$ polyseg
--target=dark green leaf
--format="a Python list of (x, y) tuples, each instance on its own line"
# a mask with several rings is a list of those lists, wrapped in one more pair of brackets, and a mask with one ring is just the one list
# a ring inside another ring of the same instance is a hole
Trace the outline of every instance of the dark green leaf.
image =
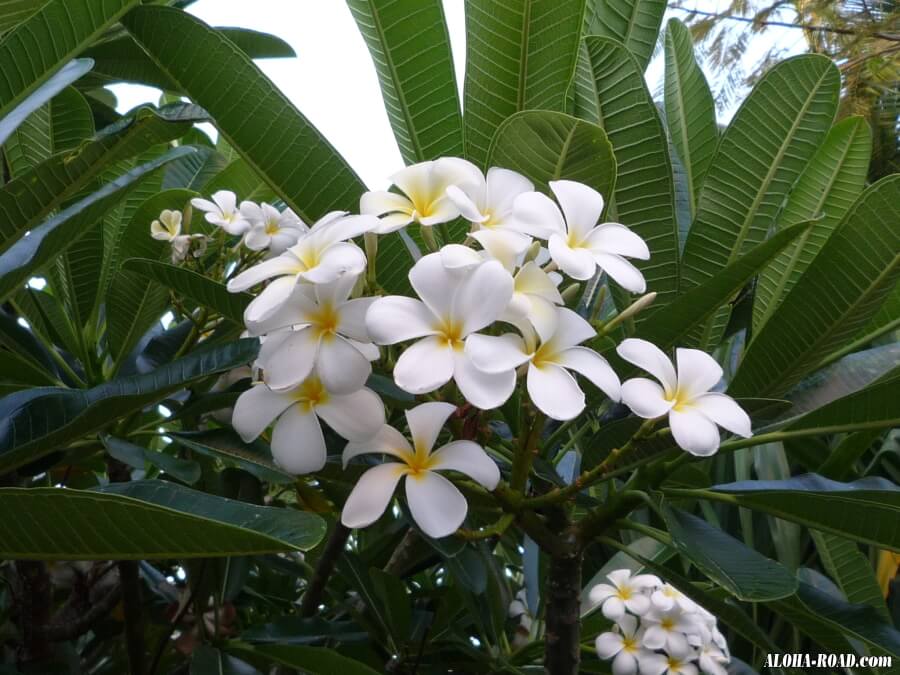
[(665, 0), (586, 0), (586, 17), (584, 35), (593, 35), (613, 39), (623, 44), (634, 57), (642, 70), (646, 68), (655, 47), (666, 5)]
[(229, 646), (229, 651), (249, 658), (254, 657), (260, 658), (298, 670), (309, 675), (334, 675), (338, 673), (342, 675), (377, 675), (377, 671), (356, 660), (341, 655), (335, 651), (321, 647), (312, 647), (289, 645), (259, 645), (251, 646), (235, 643)]
[(883, 595), (869, 560), (859, 549), (858, 543), (830, 534), (813, 530), (811, 533), (822, 564), (841, 589), (849, 602), (869, 605), (877, 611), (883, 620), (890, 621), (889, 616)]
[(233, 465), (250, 473), (265, 482), (276, 484), (288, 484), (295, 480), (294, 476), (283, 471), (272, 461), (271, 452), (260, 439), (248, 444), (243, 442), (236, 433), (228, 429), (214, 429), (209, 431), (193, 432), (175, 432), (171, 434), (175, 442), (201, 454), (221, 460), (227, 465)]
[(144, 470), (145, 464), (149, 464), (185, 483), (190, 484), (196, 483), (201, 477), (201, 466), (193, 461), (178, 458), (163, 452), (150, 450), (121, 439), (105, 435), (102, 440), (110, 456), (134, 468)]

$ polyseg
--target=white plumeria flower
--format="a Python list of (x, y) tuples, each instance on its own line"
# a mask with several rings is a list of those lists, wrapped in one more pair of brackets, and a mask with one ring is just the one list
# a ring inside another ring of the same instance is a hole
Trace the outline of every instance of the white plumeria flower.
[(645, 629), (642, 641), (644, 646), (653, 650), (663, 649), (670, 653), (686, 653), (689, 649), (687, 635), (696, 633), (698, 629), (698, 623), (695, 615), (682, 611), (678, 606), (674, 606), (668, 610), (664, 611), (652, 609), (642, 616), (642, 621)]
[(622, 401), (639, 417), (651, 419), (667, 415), (674, 440), (683, 449), (696, 456), (709, 456), (715, 453), (721, 442), (716, 424), (742, 437), (752, 436), (750, 417), (730, 396), (710, 391), (722, 378), (723, 370), (711, 356), (700, 350), (680, 348), (676, 350), (677, 372), (671, 361), (658, 347), (644, 340), (629, 337), (620, 344), (616, 351), (622, 358), (638, 366), (658, 379), (662, 386), (646, 378), (631, 379), (622, 384)]
[(386, 191), (373, 191), (363, 194), (360, 203), (360, 213), (381, 216), (380, 227), (375, 231), (380, 234), (396, 231), (414, 222), (424, 226), (430, 226), (452, 220), (459, 216), (459, 210), (445, 192), (450, 185), (464, 186), (484, 180), (479, 169), (473, 164), (463, 159), (452, 157), (445, 157), (435, 160), (418, 163), (404, 168), (391, 176), (392, 182), (403, 194)]
[(542, 341), (550, 340), (557, 327), (557, 307), (565, 304), (558, 290), (557, 285), (548, 273), (544, 271), (536, 261), (530, 261), (521, 267), (515, 275), (513, 296), (501, 319), (518, 326), (523, 319), (532, 326)]
[(515, 200), (515, 218), (520, 227), (528, 233), (547, 240), (551, 258), (564, 273), (577, 280), (586, 280), (592, 278), (598, 266), (623, 288), (634, 293), (645, 293), (646, 284), (642, 274), (626, 257), (646, 260), (651, 256), (644, 240), (620, 223), (598, 223), (604, 207), (603, 197), (589, 186), (573, 181), (561, 180), (548, 183), (562, 208), (562, 212), (548, 196), (535, 192), (522, 194)]
[(483, 262), (464, 271), (450, 270), (444, 266), (440, 252), (423, 256), (409, 271), (409, 280), (421, 300), (399, 296), (389, 296), (376, 300), (369, 310), (366, 320), (369, 333), (376, 344), (394, 344), (418, 338), (422, 338), (407, 348), (397, 361), (393, 371), (396, 384), (402, 389), (413, 394), (423, 394), (437, 389), (453, 379), (464, 397), (473, 405), (482, 409), (491, 409), (501, 405), (509, 398), (515, 386), (515, 371), (487, 373), (476, 367), (464, 347), (469, 335), (493, 323), (505, 309), (512, 295), (513, 279), (496, 260)]
[(376, 218), (369, 216), (348, 216), (345, 212), (337, 211), (328, 214), (315, 223), (311, 229), (283, 254), (255, 265), (228, 282), (228, 290), (232, 292), (244, 291), (270, 278), (275, 278), (248, 306), (245, 312), (245, 321), (250, 322), (260, 322), (272, 315), (291, 295), (298, 282), (318, 284), (333, 282), (344, 274), (359, 275), (366, 267), (365, 253), (355, 244), (347, 240), (369, 231), (378, 224)]
[(595, 646), (599, 658), (606, 660), (613, 659), (612, 668), (613, 675), (633, 675), (643, 671), (642, 665), (652, 653), (642, 647), (641, 642), (641, 632), (638, 628), (638, 621), (634, 616), (624, 615), (616, 621), (616, 630), (600, 634), (596, 639)]
[(440, 538), (450, 535), (462, 525), (467, 512), (466, 499), (451, 482), (436, 472), (448, 470), (465, 474), (489, 490), (495, 489), (501, 477), (498, 467), (479, 444), (467, 440), (453, 441), (431, 452), (445, 422), (457, 408), (450, 403), (428, 402), (406, 411), (412, 444), (393, 427), (384, 424), (374, 437), (348, 443), (343, 454), (344, 464), (358, 455), (373, 453), (385, 454), (397, 458), (401, 462), (387, 462), (367, 470), (356, 484), (346, 502), (341, 517), (342, 523), (349, 528), (363, 528), (376, 521), (387, 507), (400, 479), (406, 475), (405, 490), (411, 515), (420, 528), (431, 538)]
[(212, 201), (200, 198), (191, 199), (192, 206), (205, 212), (205, 219), (210, 223), (221, 228), (232, 235), (242, 235), (250, 228), (250, 223), (241, 213), (237, 206), (237, 199), (235, 193), (225, 190), (220, 190), (212, 195)]
[[(697, 648), (698, 662), (701, 671), (710, 675), (727, 675), (727, 671), (726, 666), (731, 658), (715, 644), (712, 638), (699, 640), (694, 646)], [(693, 644), (695, 641), (691, 640), (691, 636), (687, 639)]]
[[(363, 387), (371, 372), (367, 350), (361, 346), (367, 343), (372, 347), (365, 324), (366, 312), (375, 298), (348, 299), (356, 280), (354, 275), (345, 275), (327, 284), (297, 286), (290, 298), (263, 322), (246, 321), (252, 335), (268, 334), (260, 349), (256, 363), (265, 371), (265, 383), (273, 390), (282, 391), (296, 387), (315, 369), (325, 388), (334, 394), (348, 394)], [(375, 359), (379, 355), (375, 347)]]
[(191, 235), (179, 235), (174, 237), (170, 240), (171, 252), (171, 263), (176, 264), (183, 262), (187, 256), (190, 248), (192, 238)]
[(660, 581), (656, 576), (647, 574), (632, 575), (631, 571), (627, 569), (619, 569), (607, 573), (607, 577), (613, 584), (599, 584), (593, 587), (588, 596), (594, 605), (600, 604), (603, 615), (612, 620), (617, 621), (622, 618), (627, 610), (638, 616), (644, 615), (650, 608), (650, 601), (645, 591), (659, 585)]
[(569, 371), (574, 371), (585, 377), (615, 401), (619, 400), (619, 378), (605, 359), (591, 349), (577, 345), (597, 334), (588, 322), (573, 311), (566, 308), (555, 308), (556, 315), (554, 332), (538, 346), (533, 334), (524, 326), (520, 326), (526, 339), (510, 332), (501, 336), (471, 335), (466, 341), (465, 351), (477, 368), (492, 374), (512, 372), (522, 364), (528, 363), (527, 389), (532, 402), (546, 415), (557, 420), (568, 420), (577, 417), (585, 408), (585, 395)]
[(651, 594), (651, 602), (654, 608), (659, 610), (666, 611), (670, 609), (677, 604), (679, 608), (686, 612), (692, 612), (697, 610), (697, 605), (690, 599), (670, 584), (663, 584)]
[(158, 220), (154, 220), (151, 224), (151, 235), (153, 239), (163, 241), (172, 241), (181, 235), (182, 215), (182, 211), (170, 210), (163, 210), (160, 215)]
[(384, 404), (375, 393), (366, 388), (344, 395), (333, 394), (326, 389), (314, 371), (304, 382), (294, 389), (282, 392), (274, 391), (264, 384), (258, 384), (241, 394), (234, 406), (232, 425), (246, 443), (255, 439), (277, 418), (272, 434), (271, 445), (273, 458), (286, 471), (293, 474), (305, 474), (323, 469), (327, 458), (327, 451), (319, 420), (323, 420), (338, 434), (347, 440), (361, 440), (369, 438), (385, 424)]
[(641, 664), (641, 675), (698, 675), (697, 667), (692, 663), (696, 657), (693, 650), (688, 646), (669, 650), (668, 654), (650, 654)]
[(240, 207), (241, 214), (252, 224), (249, 230), (245, 233), (243, 243), (251, 250), (258, 251), (267, 249), (273, 254), (277, 255), (283, 252), (289, 247), (297, 243), (300, 237), (308, 232), (308, 228), (290, 208), (286, 209), (282, 212), (267, 203), (257, 204), (253, 202), (243, 201)]

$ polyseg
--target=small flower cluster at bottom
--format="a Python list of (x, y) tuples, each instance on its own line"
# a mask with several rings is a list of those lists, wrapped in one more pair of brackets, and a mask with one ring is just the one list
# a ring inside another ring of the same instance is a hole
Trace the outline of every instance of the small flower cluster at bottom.
[(612, 668), (615, 675), (697, 675), (698, 670), (711, 675), (725, 675), (730, 658), (726, 641), (718, 629), (715, 617), (672, 586), (649, 574), (632, 575), (628, 569), (619, 569), (606, 575), (611, 584), (599, 584), (590, 590), (590, 600), (596, 605), (600, 605), (602, 614), (614, 622), (613, 630), (599, 635), (596, 640), (596, 649), (600, 659), (613, 660)]

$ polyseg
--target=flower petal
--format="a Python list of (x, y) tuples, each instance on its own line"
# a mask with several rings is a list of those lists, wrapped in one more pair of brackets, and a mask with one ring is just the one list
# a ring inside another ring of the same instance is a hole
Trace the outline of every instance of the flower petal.
[[(446, 195), (454, 205), (462, 217), (472, 223), (480, 223), (487, 219), (487, 216), (482, 214), (478, 206), (472, 198), (456, 185), (451, 185), (446, 188)], [(483, 187), (480, 192), (484, 192)]]
[(381, 217), (379, 226), (372, 231), (377, 234), (388, 234), (399, 230), (413, 222), (412, 216), (405, 213), (393, 213)]
[(453, 295), (451, 316), (454, 322), (462, 327), (462, 335), (467, 335), (483, 328), (496, 321), (508, 304), (512, 296), (514, 283), (512, 277), (498, 261), (492, 260), (483, 263), (473, 270), (464, 280)]
[(433, 453), (430, 468), (435, 471), (442, 470), (454, 470), (469, 476), (488, 490), (495, 489), (500, 479), (500, 473), (496, 463), (490, 458), (482, 447), (473, 441), (461, 440), (449, 443)]
[(269, 283), (263, 291), (246, 306), (244, 313), (245, 324), (251, 325), (258, 324), (265, 321), (276, 313), (291, 296), (297, 284), (296, 278), (292, 276), (283, 276)]
[(594, 253), (593, 257), (597, 265), (622, 288), (633, 293), (644, 293), (646, 289), (646, 282), (641, 272), (631, 263), (624, 258), (616, 255), (601, 253)]
[(638, 671), (638, 663), (636, 657), (628, 651), (622, 650), (614, 657), (612, 664), (612, 675), (635, 675)]
[(409, 271), (409, 280), (416, 293), (436, 317), (443, 320), (449, 318), (454, 294), (461, 281), (461, 277), (453, 271), (445, 267), (440, 253), (436, 252), (424, 256), (417, 261)]
[(604, 208), (604, 200), (601, 194), (583, 183), (567, 180), (551, 181), (547, 184), (555, 195), (562, 208), (570, 237), (574, 236), (576, 241), (581, 243), (594, 228), (599, 220)]
[(448, 382), (453, 375), (453, 351), (444, 340), (431, 336), (422, 339), (408, 347), (398, 359), (394, 368), (394, 376), (395, 382), (402, 390), (415, 394), (421, 394), (433, 391)]
[(689, 409), (678, 411), (673, 409), (669, 413), (669, 422), (673, 437), (679, 447), (696, 456), (705, 457), (714, 454), (718, 449), (720, 442), (720, 437), (717, 425), (696, 409)]
[(500, 336), (493, 336), (478, 334), (473, 334), (468, 336), (465, 343), (465, 353), (472, 361), (476, 368), (487, 373), (500, 373), (512, 370), (529, 360), (530, 356), (526, 350), (525, 344), (521, 337), (513, 333), (507, 333)]
[(340, 336), (330, 335), (325, 337), (321, 340), (316, 360), (316, 370), (323, 384), (328, 392), (334, 394), (347, 394), (357, 391), (363, 387), (372, 371), (371, 365), (367, 358), (349, 342)]
[(440, 250), (441, 260), (445, 268), (453, 270), (464, 270), (481, 264), (484, 260), (481, 254), (477, 251), (469, 247), (458, 244), (450, 244), (443, 246)]
[(265, 380), (271, 389), (281, 391), (295, 387), (305, 380), (314, 367), (319, 349), (320, 341), (313, 329), (305, 328), (297, 331), (290, 331), (283, 334), (274, 333), (262, 343), (257, 362), (265, 370)]
[(663, 388), (657, 382), (644, 378), (632, 378), (621, 384), (621, 401), (631, 409), (638, 416), (647, 419), (652, 419), (666, 414), (672, 408), (672, 401), (666, 400)]
[(394, 428), (385, 424), (372, 436), (359, 441), (351, 441), (347, 443), (342, 454), (342, 461), (345, 469), (351, 459), (364, 454), (387, 454), (398, 458), (405, 462), (414, 451), (406, 438)]
[(614, 596), (607, 599), (603, 604), (601, 608), (601, 611), (604, 616), (611, 620), (616, 621), (625, 615), (625, 608), (624, 603), (618, 596)]
[(527, 311), (526, 317), (530, 321), (538, 335), (542, 341), (549, 341), (557, 330), (558, 324), (558, 320), (557, 305), (551, 303), (540, 297), (534, 296), (526, 296), (530, 301), (530, 305)]
[(596, 639), (595, 646), (599, 658), (604, 659), (609, 659), (619, 653), (623, 648), (623, 640), (621, 634), (610, 632), (600, 634)]
[(515, 291), (540, 297), (554, 304), (565, 304), (556, 286), (550, 278), (535, 261), (530, 261), (521, 267), (515, 277)]
[(548, 247), (552, 259), (564, 273), (576, 280), (587, 280), (593, 277), (597, 264), (591, 252), (584, 248), (571, 248), (564, 237), (558, 234), (552, 234), (549, 239)]
[(696, 349), (678, 348), (676, 352), (678, 387), (683, 396), (690, 400), (707, 392), (715, 386), (722, 378), (723, 372), (721, 367), (712, 356), (701, 350)]
[(464, 352), (454, 351), (453, 377), (462, 395), (474, 406), (483, 410), (488, 410), (498, 407), (507, 401), (512, 394), (516, 384), (516, 374), (514, 370), (498, 373), (487, 373), (478, 369), (468, 356)]
[(641, 368), (658, 379), (668, 393), (673, 394), (677, 388), (678, 384), (674, 366), (668, 356), (657, 347), (648, 341), (637, 338), (629, 338), (622, 341), (618, 346), (616, 351), (625, 360)]
[(712, 392), (696, 398), (692, 403), (694, 407), (711, 420), (720, 426), (733, 433), (748, 438), (752, 436), (751, 421), (748, 415), (735, 400), (725, 394)]
[(271, 243), (271, 237), (267, 234), (264, 226), (254, 225), (245, 233), (243, 242), (246, 247), (253, 251), (260, 251), (266, 248)]
[(315, 301), (314, 287), (308, 284), (294, 284), (289, 297), (273, 312), (262, 321), (247, 322), (247, 328), (251, 335), (262, 335), (280, 329), (309, 323), (318, 311)]
[[(668, 659), (665, 655), (653, 652), (647, 652), (638, 657), (639, 672), (643, 675), (661, 675), (668, 669)], [(644, 645), (647, 646), (646, 640), (644, 640)]]
[(416, 299), (400, 296), (388, 296), (374, 300), (366, 315), (366, 327), (372, 341), (378, 344), (393, 344), (434, 334), (435, 316), (424, 303)]
[(641, 237), (624, 225), (617, 223), (604, 223), (593, 229), (589, 234), (584, 245), (595, 253), (606, 253), (645, 260), (650, 258), (650, 253), (646, 243)]
[(294, 403), (294, 397), (289, 394), (274, 392), (264, 384), (257, 384), (241, 394), (235, 403), (231, 424), (245, 442), (251, 441), (259, 436), (273, 420)]
[(299, 274), (300, 277), (311, 283), (327, 283), (335, 280), (343, 274), (357, 275), (364, 271), (366, 264), (366, 258), (364, 252), (355, 244), (348, 242), (340, 242), (328, 246), (326, 250), (320, 254), (317, 265)]
[(246, 290), (269, 278), (288, 275), (294, 276), (302, 269), (297, 258), (288, 252), (274, 258), (262, 262), (249, 268), (227, 282), (227, 287), (230, 292), (238, 292)]
[(529, 236), (510, 229), (496, 229), (481, 229), (469, 235), (483, 247), (483, 253), (497, 261), (507, 270), (512, 271), (530, 246), (532, 240)]
[(577, 416), (585, 409), (585, 397), (574, 378), (567, 371), (560, 367), (552, 364), (547, 364), (541, 367), (530, 364), (528, 369), (527, 380), (527, 390), (532, 401), (540, 410), (553, 419), (562, 421), (572, 419)]
[(366, 297), (350, 300), (340, 306), (339, 312), (340, 318), (337, 330), (340, 334), (357, 341), (367, 343), (371, 341), (366, 322), (366, 314), (377, 298), (371, 297)]
[(366, 527), (380, 518), (390, 502), (398, 482), (407, 470), (405, 465), (393, 462), (389, 462), (371, 468), (362, 475), (354, 487), (345, 503), (341, 516), (341, 523), (348, 528), (359, 528)]
[(555, 233), (566, 235), (566, 225), (563, 216), (555, 202), (544, 194), (537, 192), (526, 192), (516, 197), (513, 203), (513, 219), (516, 229), (535, 237), (542, 239), (547, 239)]
[(436, 441), (448, 418), (456, 411), (457, 407), (451, 403), (441, 402), (426, 402), (406, 411), (406, 417), (414, 447), (423, 449), (430, 452)]
[(317, 284), (314, 287), (315, 296), (318, 305), (322, 305), (336, 309), (342, 306), (348, 299), (358, 279), (358, 275), (350, 274), (342, 274), (334, 280), (330, 282)]
[(361, 215), (343, 215), (317, 228), (314, 234), (315, 244), (321, 248), (330, 247), (340, 242), (347, 242), (352, 239), (379, 227), (380, 223), (378, 218), (370, 214)]
[(310, 410), (304, 410), (301, 405), (296, 404), (283, 413), (274, 426), (271, 446), (273, 458), (280, 467), (291, 474), (306, 474), (321, 470), (326, 463), (327, 451), (320, 424), (315, 413)]
[(236, 211), (237, 203), (236, 193), (226, 190), (220, 190), (212, 194), (212, 199), (225, 215)]
[(413, 210), (413, 206), (409, 199), (402, 195), (386, 191), (371, 191), (363, 194), (360, 200), (360, 213), (365, 214), (379, 216), (390, 213), (398, 212), (408, 214)]
[(601, 390), (613, 401), (619, 401), (621, 385), (619, 378), (606, 359), (592, 350), (584, 347), (572, 347), (561, 352), (556, 359), (557, 364), (577, 372), (587, 378), (595, 386)]
[(421, 225), (426, 226), (432, 226), (440, 223), (444, 223), (454, 219), (460, 215), (458, 209), (449, 197), (445, 196), (431, 203), (428, 215), (419, 217), (418, 220)]
[(495, 218), (511, 211), (516, 197), (521, 194), (534, 191), (534, 185), (530, 180), (518, 172), (498, 167), (492, 167), (487, 171), (486, 182), (486, 204)]
[(369, 389), (364, 388), (353, 393), (345, 395), (334, 395), (330, 394), (326, 402), (315, 407), (316, 413), (338, 434), (349, 441), (357, 441), (372, 437), (385, 423), (385, 415), (384, 406), (379, 396)]
[(558, 353), (575, 346), (595, 336), (596, 332), (590, 323), (573, 310), (563, 307), (556, 307), (556, 329), (551, 337), (547, 342), (547, 349), (553, 353)]
[(463, 495), (449, 480), (431, 470), (420, 473), (407, 475), (406, 484), (406, 495), (412, 517), (425, 534), (434, 539), (445, 537), (455, 532), (464, 522), (467, 511), (467, 503)]

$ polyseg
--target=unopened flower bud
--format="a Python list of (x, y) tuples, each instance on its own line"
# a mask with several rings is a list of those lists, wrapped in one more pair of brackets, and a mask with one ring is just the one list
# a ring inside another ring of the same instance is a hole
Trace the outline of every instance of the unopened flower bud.
[(523, 261), (523, 265), (528, 262), (535, 260), (539, 254), (541, 250), (541, 241), (534, 241), (531, 245), (527, 250)]
[(581, 284), (577, 283), (572, 283), (561, 292), (561, 296), (565, 303), (567, 304), (572, 300), (576, 298), (581, 288)]

